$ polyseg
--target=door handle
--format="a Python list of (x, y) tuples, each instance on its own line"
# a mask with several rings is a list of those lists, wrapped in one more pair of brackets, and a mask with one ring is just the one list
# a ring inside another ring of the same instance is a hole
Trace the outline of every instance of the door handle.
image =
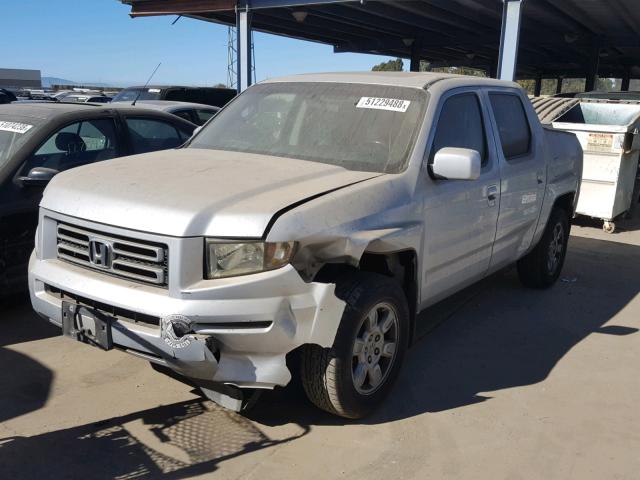
[(497, 185), (492, 185), (487, 188), (487, 197), (488, 205), (491, 207), (495, 206), (498, 195), (498, 189)]
[(542, 172), (538, 172), (537, 175), (537, 182), (540, 186), (541, 185), (544, 183), (544, 177)]

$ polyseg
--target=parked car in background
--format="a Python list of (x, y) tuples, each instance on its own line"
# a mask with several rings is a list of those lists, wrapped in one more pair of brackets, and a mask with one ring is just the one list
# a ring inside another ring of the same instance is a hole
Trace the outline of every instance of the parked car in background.
[(136, 86), (124, 89), (117, 95), (113, 98), (113, 102), (132, 102), (137, 99), (140, 100), (167, 100), (196, 103), (213, 106), (221, 108), (237, 95), (236, 89), (209, 87), (162, 86), (148, 86), (146, 87)]
[(31, 299), (35, 310), (61, 328), (65, 336), (106, 349), (119, 348), (150, 361), (158, 370), (196, 385), (211, 399), (239, 411), (256, 390), (285, 386), (298, 371), (309, 399), (320, 408), (342, 417), (359, 418), (371, 412), (391, 390), (420, 315), (427, 307), (498, 270), (515, 263), (522, 283), (533, 288), (550, 287), (559, 277), (564, 262), (571, 220), (578, 199), (583, 153), (574, 134), (544, 129), (523, 90), (516, 83), (444, 74), (368, 73), (297, 75), (254, 85), (213, 118), (181, 149), (147, 154), (66, 172), (52, 180), (41, 203), (37, 245), (29, 267)]
[(114, 108), (83, 104), (65, 104), (52, 102), (0, 105), (0, 296), (26, 289), (27, 261), (33, 246), (38, 207), (44, 187), (59, 172), (83, 165), (127, 155), (177, 147), (189, 138), (196, 126), (188, 121), (160, 111), (141, 108)]
[(92, 93), (71, 93), (58, 100), (62, 102), (83, 103), (108, 103), (112, 101), (112, 98), (99, 93), (96, 94)]
[(72, 90), (63, 90), (55, 92), (52, 96), (54, 101), (62, 101), (65, 97), (74, 93), (76, 93)]
[[(155, 109), (176, 115), (200, 126), (205, 123), (221, 109), (207, 105), (186, 102), (182, 102), (161, 100), (144, 100), (136, 102), (135, 106), (144, 108)], [(112, 104), (116, 108), (120, 106), (128, 107), (131, 105), (122, 102)]]
[(46, 91), (42, 89), (23, 89), (16, 92), (16, 96), (18, 100), (22, 99), (29, 100), (40, 100), (55, 101), (55, 93), (50, 91)]
[(18, 100), (15, 94), (9, 90), (1, 88), (0, 89), (0, 104), (4, 104), (11, 103)]

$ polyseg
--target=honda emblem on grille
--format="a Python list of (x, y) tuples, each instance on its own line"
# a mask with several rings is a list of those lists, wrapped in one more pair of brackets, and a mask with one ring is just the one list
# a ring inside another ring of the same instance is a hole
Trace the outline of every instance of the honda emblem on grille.
[(89, 245), (89, 259), (92, 265), (101, 268), (111, 268), (111, 248), (109, 244), (98, 240), (90, 240)]

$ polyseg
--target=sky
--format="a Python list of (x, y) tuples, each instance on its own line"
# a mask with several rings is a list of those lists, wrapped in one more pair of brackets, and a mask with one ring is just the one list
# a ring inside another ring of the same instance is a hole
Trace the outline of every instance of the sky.
[[(98, 82), (116, 86), (143, 84), (157, 65), (162, 64), (151, 82), (159, 84), (209, 85), (227, 82), (227, 27), (182, 17), (174, 26), (175, 16), (140, 18), (129, 18), (130, 7), (117, 0), (0, 0), (0, 25), (2, 52), (0, 56), (0, 68), (21, 68), (41, 70), (43, 76), (57, 77), (78, 82)], [(254, 33), (256, 73), (258, 80), (296, 73), (367, 70), (387, 57), (345, 53), (335, 54), (331, 46), (271, 35)]]

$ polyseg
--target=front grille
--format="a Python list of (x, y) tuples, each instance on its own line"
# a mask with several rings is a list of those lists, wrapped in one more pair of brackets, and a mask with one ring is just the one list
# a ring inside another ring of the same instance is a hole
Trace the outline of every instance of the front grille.
[(62, 260), (105, 273), (128, 279), (159, 286), (166, 286), (168, 277), (168, 249), (165, 244), (143, 241), (104, 233), (60, 223), (57, 226), (57, 257)]

